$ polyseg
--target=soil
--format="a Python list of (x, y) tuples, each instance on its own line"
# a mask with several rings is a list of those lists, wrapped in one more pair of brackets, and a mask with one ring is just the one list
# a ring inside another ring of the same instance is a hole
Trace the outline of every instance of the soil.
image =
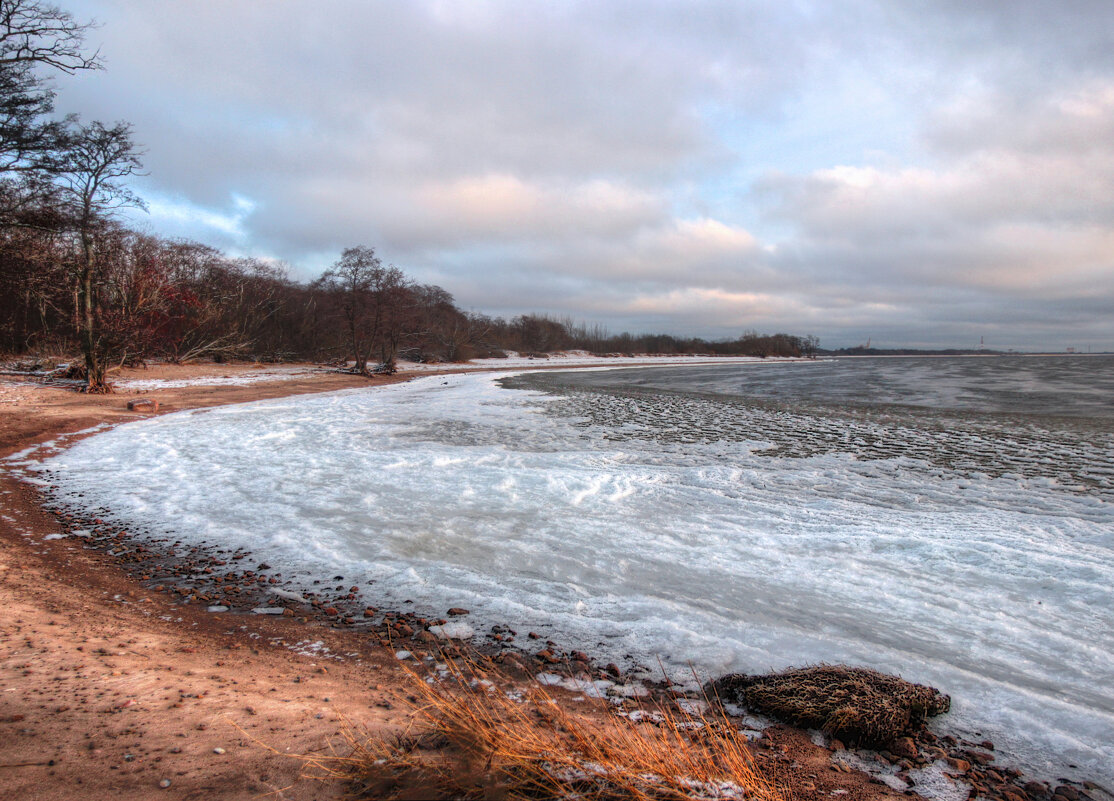
[[(348, 753), (343, 733), (354, 730), (381, 737), (404, 731), (411, 722), (405, 698), (407, 675), (396, 658), (390, 619), (374, 628), (344, 626), (323, 612), (302, 617), (222, 614), (138, 579), (95, 542), (76, 538), (43, 538), (66, 531), (66, 520), (44, 508), (35, 489), (0, 470), (0, 798), (9, 799), (249, 799), (268, 794), (277, 799), (330, 799), (343, 797), (344, 785), (305, 778), (299, 754)], [(341, 374), (319, 374), (239, 386), (196, 386), (97, 396), (5, 378), (0, 386), (0, 456), (103, 423), (118, 424), (150, 415), (125, 408), (136, 396), (159, 401), (159, 413), (290, 395), (380, 385), (408, 377), (366, 378)], [(776, 725), (756, 744), (756, 754), (794, 799), (839, 797), (848, 801), (871, 801), (902, 796), (861, 773), (841, 767), (830, 749), (816, 746), (805, 732)], [(150, 379), (232, 375), (260, 368), (247, 365), (164, 366), (124, 371), (122, 377)], [(520, 680), (541, 668), (525, 656), (507, 661)], [(560, 702), (583, 706), (555, 688)], [(421, 639), (406, 648), (423, 651)]]

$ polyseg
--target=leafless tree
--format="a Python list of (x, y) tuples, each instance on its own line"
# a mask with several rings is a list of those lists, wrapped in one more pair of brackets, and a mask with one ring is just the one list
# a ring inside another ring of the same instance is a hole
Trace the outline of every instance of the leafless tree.
[(67, 126), (72, 120), (51, 120), (45, 118), (53, 112), (54, 92), (48, 77), (43, 75), (40, 68), (45, 67), (68, 74), (102, 68), (98, 53), (87, 54), (84, 49), (84, 38), (92, 24), (77, 22), (70, 13), (38, 0), (0, 0), (0, 178), (21, 175), (27, 184), (20, 195), (13, 195), (9, 187), (6, 201), (19, 200), (49, 186), (47, 182), (31, 180), (38, 173), (56, 170)]
[(100, 277), (97, 248), (98, 230), (114, 211), (125, 206), (144, 206), (143, 202), (123, 183), (123, 179), (136, 174), (141, 167), (140, 152), (133, 142), (131, 125), (118, 122), (110, 128), (97, 121), (70, 132), (59, 183), (64, 201), (71, 211), (80, 249), (77, 280), (78, 318), (81, 346), (85, 361), (86, 391), (100, 393), (112, 391), (105, 381), (106, 362), (103, 344), (98, 335), (97, 284)]
[(384, 341), (389, 341), (393, 334), (392, 304), (399, 303), (398, 290), (406, 285), (402, 272), (394, 267), (384, 267), (372, 248), (364, 245), (345, 249), (341, 259), (322, 275), (319, 285), (340, 297), (341, 309), (348, 335), (348, 343), (357, 373), (367, 373), (370, 354), (379, 345), (388, 371), (392, 370), (397, 338), (393, 349), (388, 346), (384, 349)]

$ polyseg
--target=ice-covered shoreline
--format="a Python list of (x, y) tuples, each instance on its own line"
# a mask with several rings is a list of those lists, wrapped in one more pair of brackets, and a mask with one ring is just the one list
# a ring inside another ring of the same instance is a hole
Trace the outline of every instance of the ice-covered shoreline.
[[(479, 465), (472, 459), (477, 453), (490, 459), (501, 451), (505, 452), (521, 446), (521, 438), (528, 434), (536, 439), (531, 446), (533, 454), (545, 456), (537, 465), (541, 472), (536, 475), (541, 476), (546, 472), (552, 472), (553, 466), (546, 460), (557, 459), (558, 467), (572, 468), (572, 462), (566, 461), (562, 462), (560, 446), (567, 440), (561, 439), (569, 432), (539, 431), (539, 423), (548, 418), (537, 416), (538, 408), (506, 408), (496, 400), (501, 391), (490, 393), (494, 379), (487, 377), (480, 377), (466, 380), (460, 376), (422, 379), (422, 384), (400, 385), (400, 389), (390, 388), (377, 388), (376, 393), (392, 390), (400, 395), (395, 404), (386, 404), (396, 410), (400, 417), (388, 419), (393, 412), (389, 413), (378, 407), (378, 401), (369, 409), (358, 406), (345, 408), (343, 402), (340, 407), (333, 406), (340, 400), (334, 398), (326, 399), (322, 398), (311, 402), (312, 409), (290, 409), (285, 403), (272, 401), (261, 402), (264, 408), (253, 410), (231, 407), (236, 410), (220, 414), (221, 410), (214, 410), (200, 413), (184, 413), (191, 414), (217, 415), (217, 420), (210, 417), (205, 422), (204, 428), (211, 428), (213, 423), (250, 422), (244, 415), (250, 418), (258, 411), (262, 416), (252, 424), (256, 426), (255, 431), (264, 452), (281, 453), (283, 448), (274, 449), (264, 443), (279, 444), (298, 438), (296, 434), (291, 434), (292, 429), (308, 424), (325, 416), (334, 415), (328, 419), (336, 421), (335, 412), (343, 416), (355, 413), (368, 416), (362, 419), (372, 425), (388, 425), (396, 427), (390, 440), (400, 446), (396, 450), (396, 462), (377, 464), (375, 468), (381, 471), (409, 472), (428, 481), (430, 476), (461, 470), (463, 465), (473, 469), (486, 470), (481, 459)], [(594, 515), (589, 513), (589, 518), (600, 524), (599, 515), (602, 509), (604, 518), (615, 509), (605, 503), (603, 507), (598, 506), (601, 499), (610, 500), (611, 504), (622, 503), (624, 499), (636, 496), (639, 490), (638, 481), (619, 486), (622, 482), (617, 479), (605, 479), (608, 474), (605, 469), (602, 474), (597, 468), (595, 473), (590, 473), (565, 481), (563, 485), (552, 489), (576, 502), (569, 503), (570, 509), (584, 507), (591, 513), (593, 504), (597, 505)], [(422, 576), (429, 569), (428, 558), (415, 565), (390, 567), (376, 579), (381, 583), (398, 582), (407, 589), (420, 588), (429, 584), (429, 576)], [(584, 608), (579, 611), (579, 616), (597, 616), (608, 611), (608, 601), (605, 596), (602, 600), (591, 597), (591, 592), (586, 596), (578, 594), (576, 590), (577, 582), (573, 581), (568, 588), (570, 594), (563, 601), (559, 595), (556, 602), (568, 602), (574, 619), (578, 615), (577, 604), (585, 604)], [(505, 493), (509, 499), (517, 490), (520, 494), (538, 491), (538, 487), (545, 489), (544, 482), (531, 488), (524, 482), (518, 486), (500, 487), (499, 482), (494, 479), (494, 474), (500, 469), (506, 472), (506, 462), (500, 465), (497, 459), (488, 465), (493, 470), (489, 473), (492, 477), (485, 485), (487, 498)], [(420, 448), (421, 443), (429, 441), (430, 432), (447, 424), (454, 440), (447, 453), (445, 447), (436, 453), (430, 452), (423, 455)], [(402, 386), (416, 387), (424, 401), (441, 397), (441, 401), (435, 401), (438, 413), (449, 412), (440, 416), (432, 415), (427, 418), (415, 419), (415, 399), (410, 390), (402, 390)], [(646, 454), (633, 454), (627, 451), (623, 459), (615, 463), (618, 468), (633, 468), (644, 471), (643, 475), (654, 477), (654, 468), (663, 466), (653, 464), (653, 459), (646, 463)], [(439, 541), (427, 541), (425, 545), (443, 550), (442, 556), (451, 555), (453, 549), (461, 547), (464, 542), (455, 536), (441, 536)], [(581, 587), (590, 589), (598, 576), (593, 577), (593, 573), (599, 573), (599, 569), (591, 564), (582, 562), (579, 566), (574, 564), (573, 568), (581, 571), (582, 576)], [(287, 485), (289, 491), (298, 486), (297, 478), (302, 478), (301, 487), (305, 486), (304, 476), (316, 470), (329, 470), (328, 466), (321, 463), (314, 464), (311, 457), (304, 464), (303, 474), (298, 477), (289, 477), (295, 481)], [(470, 519), (466, 503), (456, 510), (457, 518), (449, 522), (464, 530)], [(501, 435), (485, 427), (486, 422), (496, 418), (503, 424), (512, 423), (511, 430)], [(592, 457), (594, 443), (589, 439), (580, 455), (596, 459), (595, 466), (600, 469), (599, 456)], [(155, 460), (163, 464), (173, 463), (175, 456), (166, 451), (160, 451)], [(684, 553), (687, 545), (675, 542), (670, 545), (678, 552), (672, 559), (672, 563), (676, 563), (679, 556)], [(673, 650), (684, 652), (688, 647), (684, 638), (673, 641)], [(479, 588), (474, 593), (473, 597), (482, 614), (483, 589)], [(168, 477), (172, 479), (168, 486), (174, 486), (189, 477), (179, 473)], [(481, 556), (485, 559), (498, 561), (498, 554), (489, 548)], [(532, 475), (534, 471), (530, 464), (519, 462), (514, 466), (525, 469), (524, 475)], [(434, 497), (433, 506), (451, 508), (446, 499)], [(193, 446), (192, 437), (187, 437), (177, 443), (180, 448), (189, 448)], [(655, 474), (660, 478), (668, 479), (680, 475), (675, 471), (667, 471)], [(505, 595), (503, 601), (507, 611), (514, 611), (513, 599)], [(777, 564), (776, 553), (767, 551), (762, 556), (773, 564)], [(116, 445), (123, 447), (122, 454), (135, 449), (127, 444), (126, 437)], [(212, 478), (219, 481), (221, 472), (228, 465), (217, 465), (218, 469), (215, 475), (209, 474)], [(454, 601), (469, 604), (468, 597), (458, 594), (454, 595)], [(292, 560), (304, 559), (305, 555), (295, 550), (291, 553)], [(537, 396), (533, 396), (531, 403), (547, 403), (547, 399)], [(846, 466), (837, 463), (828, 465), (828, 469), (837, 471)], [(283, 487), (283, 477), (277, 474), (273, 479), (278, 482), (275, 487)], [(602, 484), (593, 484), (592, 475), (605, 478)], [(151, 468), (152, 463), (141, 460), (140, 470)], [(322, 564), (328, 564), (329, 553), (318, 553), (322, 558)], [(773, 649), (779, 643), (770, 641), (766, 653), (773, 653)], [(615, 603), (623, 600), (621, 595), (611, 600), (613, 610), (618, 608)], [(745, 448), (734, 454), (745, 459), (748, 452)], [(774, 493), (788, 491), (789, 485), (780, 488), (774, 487)], [(635, 608), (651, 601), (635, 599)], [(414, 508), (402, 509), (403, 514), (413, 516)], [(460, 411), (468, 409), (474, 411), (479, 410), (484, 414), (477, 415)], [(586, 630), (578, 634), (586, 640), (591, 639)], [(315, 441), (327, 445), (330, 440), (327, 436), (323, 441), (320, 437)], [(143, 439), (145, 443), (158, 445), (153, 439)], [(1022, 725), (1037, 725), (1035, 718)], [(466, 387), (462, 389), (456, 382), (472, 386), (470, 390)], [(702, 615), (699, 610), (689, 610), (689, 614)], [(274, 414), (280, 413), (279, 422), (276, 426)], [(623, 633), (618, 631), (614, 636), (621, 640)], [(756, 499), (761, 503), (770, 502), (762, 500), (765, 496), (760, 496)], [(518, 407), (522, 396), (511, 405)], [(459, 457), (466, 452), (469, 458), (461, 460)], [(359, 394), (357, 392), (341, 393), (345, 396)], [(767, 474), (766, 479), (777, 478), (777, 475)], [(663, 624), (663, 619), (657, 618), (655, 625)], [(697, 475), (699, 470), (694, 474), (690, 468), (681, 467), (690, 470), (689, 475)], [(173, 429), (177, 423), (165, 423)], [(137, 465), (129, 464), (128, 469), (135, 469)], [(824, 501), (829, 504), (833, 497), (829, 497)], [(179, 514), (175, 519), (180, 523), (182, 519)], [(409, 458), (414, 464), (404, 464)], [(236, 503), (224, 504), (234, 508)], [(597, 635), (602, 632), (598, 629), (593, 629)], [(383, 494), (391, 494), (392, 490), (386, 490)], [(159, 429), (164, 435), (168, 429)], [(680, 633), (674, 627), (673, 635)], [(690, 650), (699, 651), (699, 647), (694, 647)], [(906, 676), (910, 678), (922, 678), (918, 676)], [(625, 625), (625, 621), (620, 621), (620, 626)], [(109, 508), (113, 508), (114, 504), (109, 503)], [(542, 569), (538, 564), (534, 569)], [(228, 524), (226, 519), (221, 525)], [(151, 425), (157, 421), (148, 421)], [(537, 517), (531, 520), (536, 523)], [(615, 566), (609, 565), (608, 570)], [(269, 418), (271, 424), (266, 423)], [(884, 471), (881, 476), (886, 477)], [(459, 411), (454, 413), (453, 408)], [(290, 413), (295, 415), (292, 419)]]

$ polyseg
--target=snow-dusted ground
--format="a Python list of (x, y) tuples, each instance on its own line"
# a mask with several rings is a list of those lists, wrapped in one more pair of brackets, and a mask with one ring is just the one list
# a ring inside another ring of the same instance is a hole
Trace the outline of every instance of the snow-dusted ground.
[(277, 365), (248, 372), (233, 372), (223, 375), (213, 375), (174, 379), (127, 379), (114, 382), (114, 386), (120, 390), (150, 390), (180, 388), (192, 386), (239, 386), (267, 382), (282, 381), (335, 372), (329, 368), (298, 366), (283, 366)]
[[(513, 352), (503, 359), (487, 358), (458, 363), (422, 363), (398, 361), (398, 371), (411, 373), (436, 372), (458, 372), (486, 369), (506, 370), (526, 367), (629, 366), (709, 364), (732, 364), (759, 361), (765, 361), (752, 357), (677, 356), (661, 356), (639, 355), (609, 357), (595, 356), (585, 351), (570, 351), (551, 354), (548, 358), (522, 356)], [(151, 390), (181, 388), (195, 386), (242, 386), (258, 383), (282, 381), (335, 372), (335, 368), (299, 365), (273, 365), (266, 368), (184, 378), (128, 379), (113, 382), (118, 390)], [(770, 359), (769, 361), (793, 361), (784, 359)], [(75, 386), (82, 382), (72, 381)]]
[[(990, 473), (978, 465), (1019, 447), (985, 432), (920, 431), (914, 427), (839, 430), (816, 412), (737, 408), (732, 429), (705, 408), (713, 401), (673, 397), (669, 409), (629, 409), (626, 419), (587, 399), (502, 388), (493, 373), (426, 377), (405, 384), (186, 412), (137, 422), (84, 440), (44, 464), (74, 503), (108, 508), (131, 528), (249, 549), (288, 574), (344, 576), (347, 584), (371, 581), (385, 599), (441, 615), (450, 606), (468, 606), (475, 629), (500, 621), (539, 633), (604, 658), (665, 665), (682, 678), (690, 661), (704, 677), (729, 670), (760, 671), (819, 661), (860, 663), (932, 684), (954, 695), (948, 725), (996, 741), (1002, 762), (1017, 761), (1039, 775), (1114, 779), (1114, 507), (1103, 487), (1067, 486), (1035, 469)], [(833, 429), (827, 447), (793, 451), (773, 433), (795, 429), (808, 436)], [(935, 437), (947, 435), (950, 449), (977, 451), (964, 463), (933, 457)], [(1025, 443), (1031, 465), (1051, 461), (1038, 437)], [(1104, 440), (1089, 457), (1109, 467), (1112, 450)], [(683, 436), (647, 430), (676, 423)]]
[(796, 361), (792, 359), (773, 358), (766, 360), (755, 357), (729, 357), (694, 355), (649, 355), (645, 354), (614, 356), (597, 356), (585, 351), (566, 351), (550, 354), (546, 357), (532, 357), (509, 351), (507, 358), (493, 358), (475, 359), (461, 363), (419, 363), (400, 361), (398, 367), (400, 371), (414, 372), (435, 371), (464, 371), (480, 369), (508, 370), (521, 368), (562, 367), (685, 365), (732, 364), (754, 362)]

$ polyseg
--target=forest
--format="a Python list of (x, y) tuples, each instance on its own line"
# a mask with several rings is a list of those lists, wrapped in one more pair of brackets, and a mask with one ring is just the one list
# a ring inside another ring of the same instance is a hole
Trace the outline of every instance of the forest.
[(721, 342), (659, 334), (612, 334), (602, 327), (533, 313), (508, 319), (461, 311), (445, 288), (418, 283), (363, 244), (347, 248), (319, 278), (309, 281), (292, 280), (289, 268), (267, 260), (231, 256), (200, 243), (170, 239), (128, 228), (121, 220), (121, 209), (145, 206), (128, 179), (142, 174), (142, 150), (129, 123), (83, 122), (78, 116), (56, 114), (54, 80), (82, 71), (103, 69), (100, 56), (84, 47), (89, 26), (59, 7), (37, 0), (0, 0), (0, 354), (76, 356), (72, 370), (90, 393), (110, 391), (109, 375), (115, 368), (156, 359), (179, 363), (197, 359), (330, 362), (362, 373), (393, 372), (397, 361), (456, 361), (505, 355), (507, 351), (541, 354), (574, 349), (600, 354), (630, 353), (798, 356), (816, 353), (817, 338), (750, 332)]

